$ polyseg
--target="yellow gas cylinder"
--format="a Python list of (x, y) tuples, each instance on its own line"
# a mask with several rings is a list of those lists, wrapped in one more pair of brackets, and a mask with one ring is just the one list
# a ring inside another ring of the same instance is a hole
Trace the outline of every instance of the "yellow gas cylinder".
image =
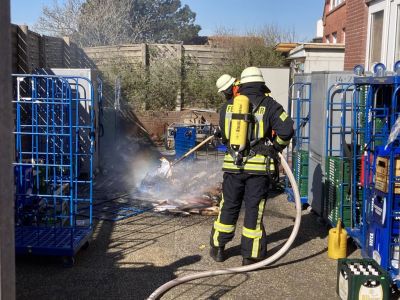
[[(235, 152), (239, 152), (245, 149), (247, 142), (247, 138), (248, 122), (243, 119), (237, 119), (233, 117), (231, 122), (230, 141), (230, 146)], [(239, 95), (234, 98), (233, 105), (233, 114), (248, 114), (249, 110), (249, 104), (250, 102), (248, 97), (243, 95)]]
[(333, 228), (329, 230), (328, 241), (328, 257), (333, 259), (337, 259), (344, 258), (347, 256), (347, 234), (346, 230), (342, 228), (340, 219), (338, 219), (336, 228)]

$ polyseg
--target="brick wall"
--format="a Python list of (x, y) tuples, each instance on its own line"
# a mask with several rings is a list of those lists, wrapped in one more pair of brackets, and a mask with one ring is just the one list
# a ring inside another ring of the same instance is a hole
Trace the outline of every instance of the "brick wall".
[(332, 33), (337, 33), (337, 43), (344, 43), (343, 28), (347, 33), (346, 22), (347, 0), (337, 7), (331, 11), (329, 11), (330, 7), (329, 0), (325, 2), (324, 15), (324, 24), (323, 39), (323, 43), (326, 43), (326, 38), (329, 34), (330, 42), (332, 44)]
[(345, 58), (344, 65), (344, 70), (352, 70), (356, 64), (365, 64), (366, 52), (367, 29), (368, 23), (368, 8), (364, 0), (347, 0), (347, 8), (348, 14), (346, 32)]
[(219, 114), (212, 112), (202, 112), (180, 111), (170, 111), (166, 112), (152, 111), (148, 111), (144, 112), (135, 112), (139, 125), (143, 126), (146, 130), (151, 136), (156, 136), (161, 137), (164, 133), (165, 127), (174, 122), (178, 123), (182, 123), (186, 120), (194, 120), (197, 124), (197, 120), (200, 124), (201, 116), (207, 121), (214, 125), (217, 125), (219, 121)]

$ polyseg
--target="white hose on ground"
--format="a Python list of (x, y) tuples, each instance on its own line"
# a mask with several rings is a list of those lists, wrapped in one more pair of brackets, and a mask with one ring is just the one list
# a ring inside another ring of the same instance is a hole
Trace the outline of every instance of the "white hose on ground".
[(290, 181), (294, 194), (296, 210), (296, 217), (292, 232), (288, 239), (281, 249), (271, 256), (257, 263), (245, 266), (211, 271), (206, 271), (194, 274), (190, 274), (170, 281), (161, 286), (149, 296), (148, 300), (158, 299), (167, 291), (173, 287), (186, 282), (201, 278), (220, 275), (253, 271), (268, 265), (276, 261), (287, 252), (293, 243), (296, 237), (300, 227), (302, 207), (298, 187), (292, 172), (284, 157), (279, 153), (282, 165)]

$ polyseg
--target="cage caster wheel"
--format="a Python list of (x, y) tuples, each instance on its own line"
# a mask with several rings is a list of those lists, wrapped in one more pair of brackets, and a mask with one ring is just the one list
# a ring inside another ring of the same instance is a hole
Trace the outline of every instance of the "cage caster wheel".
[(87, 250), (89, 248), (90, 244), (90, 243), (91, 242), (87, 241), (83, 244), (82, 249), (83, 250)]
[(62, 261), (63, 267), (68, 268), (69, 268), (73, 267), (75, 262), (75, 258), (74, 257), (66, 256), (62, 258)]

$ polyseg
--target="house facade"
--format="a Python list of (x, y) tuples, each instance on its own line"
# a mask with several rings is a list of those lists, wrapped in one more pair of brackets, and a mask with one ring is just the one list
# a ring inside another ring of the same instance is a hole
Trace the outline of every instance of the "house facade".
[(323, 43), (341, 43), (345, 44), (344, 70), (352, 70), (355, 65), (365, 63), (366, 53), (367, 34), (368, 22), (368, 7), (366, 4), (365, 0), (325, 0), (323, 19)]
[[(400, 0), (324, 0), (322, 44), (328, 47), (321, 47), (317, 44), (299, 44), (288, 51), (287, 58), (290, 62), (293, 73), (315, 71), (323, 68), (327, 71), (336, 70), (352, 70), (354, 66), (360, 64), (364, 65), (366, 70), (371, 71), (375, 63), (380, 62), (386, 65), (388, 70), (392, 70), (395, 63), (400, 60)], [(343, 64), (340, 60), (340, 55), (343, 55)], [(345, 49), (342, 54), (341, 46)]]
[(323, 15), (323, 43), (333, 44), (340, 43), (345, 43), (346, 37), (346, 24), (347, 20), (346, 16), (347, 8), (347, 4), (345, 0), (325, 0), (324, 10)]
[(345, 43), (344, 70), (351, 70), (356, 64), (364, 64), (367, 70), (371, 70), (374, 64), (378, 62), (382, 62), (386, 65), (388, 70), (392, 70), (395, 63), (400, 60), (400, 0), (325, 0), (323, 19), (323, 43)]
[(346, 22), (346, 32), (345, 53), (344, 70), (352, 70), (354, 66), (360, 64), (364, 65), (366, 57), (367, 38), (368, 18), (368, 7), (365, 2), (365, 0), (346, 0), (347, 11)]
[(381, 62), (385, 64), (388, 70), (393, 70), (394, 63), (400, 60), (400, 0), (364, 0), (368, 6), (368, 19), (367, 26), (368, 30), (367, 39), (366, 56), (365, 63), (366, 69), (371, 70), (372, 66), (377, 62)]

